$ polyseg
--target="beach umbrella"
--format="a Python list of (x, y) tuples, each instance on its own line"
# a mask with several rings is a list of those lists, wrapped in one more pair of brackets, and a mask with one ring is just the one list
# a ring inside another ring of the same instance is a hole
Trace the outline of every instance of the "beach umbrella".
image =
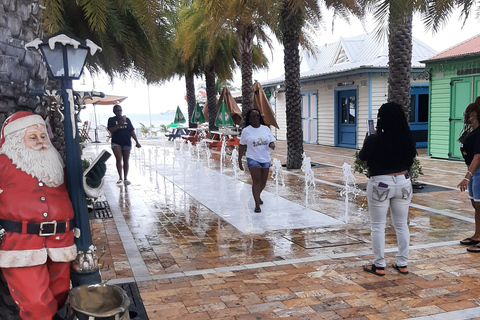
[(205, 117), (201, 108), (199, 104), (197, 102), (196, 105), (194, 109), (192, 114), (191, 121), (193, 123), (202, 123), (206, 122)]
[(175, 124), (185, 123), (186, 121), (186, 120), (182, 112), (181, 111), (181, 110), (178, 105), (176, 111), (174, 121)]
[[(218, 111), (220, 107), (223, 102), (225, 103), (228, 110), (233, 121), (236, 125), (241, 125), (242, 115), (241, 110), (240, 110), (231, 94), (230, 89), (229, 91), (228, 87), (224, 87), (216, 105), (216, 110)], [(209, 121), (208, 116), (208, 106), (206, 103), (203, 112), (207, 123)]]
[(260, 110), (262, 118), (267, 126), (273, 126), (279, 129), (279, 127), (275, 119), (274, 113), (261, 85), (259, 82), (255, 82), (253, 87), (254, 95), (253, 108)]
[(233, 126), (234, 124), (229, 112), (227, 109), (226, 105), (223, 101), (222, 103), (216, 117), (215, 122), (215, 126), (220, 127), (222, 127)]
[(115, 105), (120, 103), (128, 97), (126, 96), (104, 95), (104, 97), (97, 97), (99, 96), (92, 97), (88, 97), (84, 98), (84, 103), (87, 104), (93, 104), (94, 109), (95, 127), (95, 141), (93, 142), (99, 143), (98, 136), (98, 127), (97, 120), (96, 105)]

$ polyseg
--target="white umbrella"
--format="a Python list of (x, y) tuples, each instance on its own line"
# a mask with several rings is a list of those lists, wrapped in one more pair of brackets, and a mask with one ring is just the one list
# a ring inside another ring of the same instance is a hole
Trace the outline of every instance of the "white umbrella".
[(87, 104), (93, 104), (94, 108), (95, 122), (95, 141), (93, 142), (99, 143), (98, 138), (98, 128), (97, 121), (96, 106), (97, 104), (102, 105), (113, 105), (118, 104), (125, 100), (127, 96), (104, 95), (104, 97), (90, 97), (84, 98), (84, 103)]

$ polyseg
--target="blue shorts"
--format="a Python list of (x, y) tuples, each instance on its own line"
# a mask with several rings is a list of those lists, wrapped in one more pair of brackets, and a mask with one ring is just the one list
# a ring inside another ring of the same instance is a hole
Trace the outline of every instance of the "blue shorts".
[(247, 165), (249, 169), (252, 167), (270, 168), (270, 162), (261, 163), (257, 161), (250, 158), (246, 158), (247, 162)]
[(131, 150), (132, 148), (132, 146), (121, 146), (117, 144), (112, 142), (111, 144), (112, 150), (113, 148), (113, 147), (117, 146), (122, 148), (122, 150)]
[(472, 199), (476, 202), (480, 202), (480, 171), (478, 168), (469, 179), (468, 188), (468, 192), (470, 199)]

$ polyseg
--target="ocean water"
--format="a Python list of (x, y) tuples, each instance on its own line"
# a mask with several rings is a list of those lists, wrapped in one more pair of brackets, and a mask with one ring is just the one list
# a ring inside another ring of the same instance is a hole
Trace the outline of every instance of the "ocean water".
[[(125, 114), (131, 121), (135, 129), (141, 129), (141, 123), (148, 127), (150, 126), (150, 122), (155, 128), (159, 128), (161, 124), (168, 125), (174, 122), (175, 112), (170, 113), (154, 114), (148, 115), (150, 114)], [(114, 115), (99, 114), (97, 119), (99, 127), (101, 125), (107, 126), (108, 118)]]

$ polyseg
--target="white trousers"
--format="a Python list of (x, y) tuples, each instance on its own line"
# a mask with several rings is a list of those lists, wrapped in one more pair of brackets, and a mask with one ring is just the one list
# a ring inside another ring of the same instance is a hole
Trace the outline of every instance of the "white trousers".
[(374, 264), (378, 267), (385, 267), (386, 265), (384, 254), (385, 246), (385, 234), (386, 220), (388, 209), (390, 206), (392, 224), (396, 232), (398, 251), (396, 257), (396, 264), (399, 266), (407, 266), (408, 262), (409, 245), (410, 237), (408, 225), (408, 219), (409, 207), (412, 196), (412, 184), (410, 178), (403, 175), (392, 176), (388, 175), (371, 176), (367, 184), (367, 195), (371, 224), (371, 230), (372, 246), (374, 257)]

